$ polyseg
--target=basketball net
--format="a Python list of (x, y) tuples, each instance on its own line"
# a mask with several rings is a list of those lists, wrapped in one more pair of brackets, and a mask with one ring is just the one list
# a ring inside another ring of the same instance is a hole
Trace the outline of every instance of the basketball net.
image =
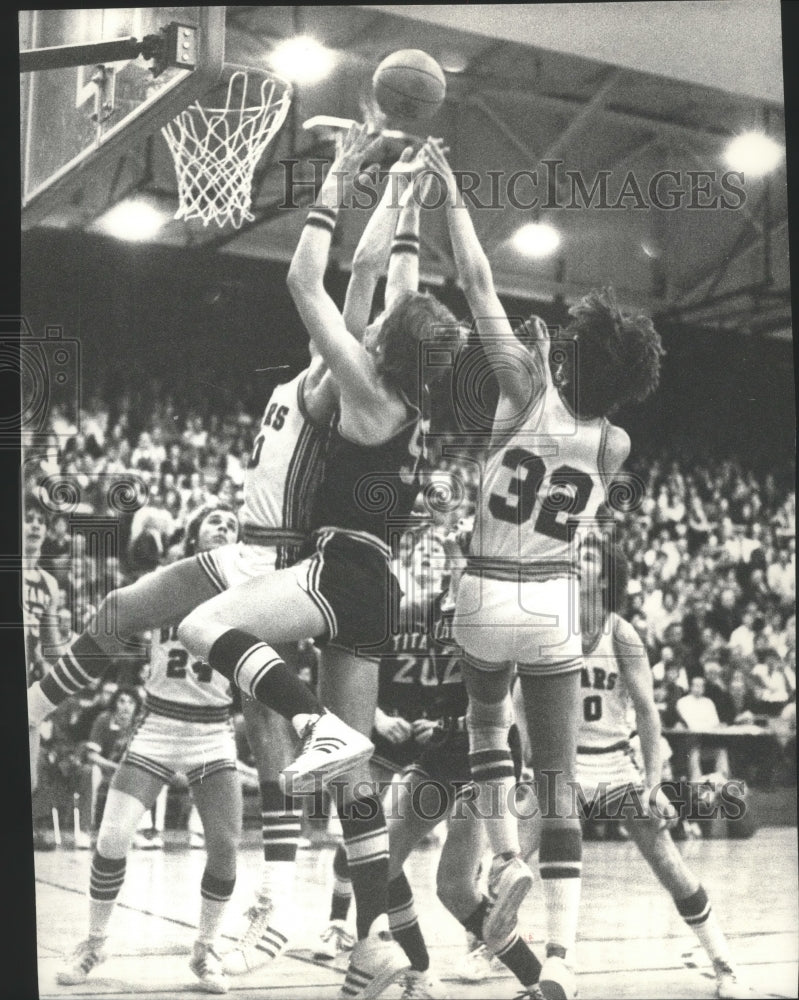
[(233, 71), (229, 79), (224, 107), (205, 107), (196, 101), (161, 129), (174, 161), (178, 185), (179, 206), (174, 218), (183, 220), (200, 219), (206, 227), (213, 220), (220, 228), (229, 223), (238, 230), (245, 221), (252, 221), (251, 202), (254, 170), (266, 148), (285, 120), (292, 100), (292, 85), (271, 72), (243, 67), (231, 67)]

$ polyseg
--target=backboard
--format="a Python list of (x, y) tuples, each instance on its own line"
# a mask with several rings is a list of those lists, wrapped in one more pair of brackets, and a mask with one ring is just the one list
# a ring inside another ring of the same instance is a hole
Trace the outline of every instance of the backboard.
[(135, 148), (218, 81), (224, 61), (225, 7), (153, 7), (67, 10), (53, 9), (19, 12), (20, 53), (128, 39), (140, 40), (163, 34), (168, 25), (180, 25), (184, 48), (189, 54), (186, 67), (168, 66), (154, 75), (153, 62), (140, 55), (134, 58), (20, 72), (22, 227), (27, 228), (40, 222), (52, 209), (79, 195), (81, 187), (101, 170), (113, 170), (115, 161), (127, 150)]

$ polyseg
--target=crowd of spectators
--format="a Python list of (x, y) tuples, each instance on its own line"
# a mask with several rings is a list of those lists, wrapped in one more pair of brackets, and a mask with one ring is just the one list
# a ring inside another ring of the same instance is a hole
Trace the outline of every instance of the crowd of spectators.
[[(756, 474), (731, 458), (688, 463), (678, 455), (636, 452), (628, 469), (639, 485), (634, 502), (613, 512), (618, 538), (631, 564), (627, 616), (644, 642), (652, 668), (656, 695), (666, 730), (689, 726), (680, 706), (696, 678), (702, 678), (702, 695), (711, 701), (721, 724), (760, 724), (772, 728), (792, 762), (795, 745), (795, 496), (793, 478), (775, 472)], [(57, 406), (51, 414), (52, 433), (46, 446), (26, 450), (25, 490), (40, 493), (52, 512), (40, 564), (56, 578), (60, 589), (59, 633), (65, 649), (107, 592), (178, 556), (187, 519), (196, 508), (216, 498), (236, 506), (242, 501), (243, 478), (260, 415), (231, 398), (219, 412), (206, 405), (180, 409), (168, 394), (135, 397), (124, 392), (107, 402), (98, 395), (81, 410), (77, 422)], [(438, 489), (426, 490), (424, 506), (442, 540), (469, 536), (476, 497), (478, 465), (449, 455), (438, 462)], [(114, 663), (110, 675), (119, 686), (141, 686), (144, 659), (127, 656)], [(732, 770), (746, 770), (750, 762), (733, 759)], [(88, 710), (97, 692), (90, 692), (82, 706)]]

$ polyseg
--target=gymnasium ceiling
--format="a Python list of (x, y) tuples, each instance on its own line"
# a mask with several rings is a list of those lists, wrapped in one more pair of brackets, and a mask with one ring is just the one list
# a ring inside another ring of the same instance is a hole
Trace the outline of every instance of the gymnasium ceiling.
[[(219, 252), (280, 261), (290, 259), (306, 212), (280, 209), (285, 173), (278, 160), (329, 157), (332, 147), (329, 133), (303, 131), (301, 122), (318, 113), (361, 119), (372, 72), (383, 56), (399, 48), (422, 48), (449, 67), (458, 59), (465, 69), (449, 73), (447, 102), (427, 128), (447, 139), (454, 167), (487, 174), (537, 169), (543, 178), (543, 160), (562, 160), (564, 170), (578, 171), (589, 188), (602, 171), (609, 171), (609, 204), (615, 204), (631, 173), (644, 199), (633, 193), (616, 208), (558, 208), (540, 213), (510, 207), (473, 213), (500, 291), (523, 296), (570, 301), (597, 284), (613, 284), (621, 300), (691, 323), (790, 337), (790, 315), (785, 161), (765, 178), (744, 180), (745, 203), (735, 208), (688, 208), (691, 170), (716, 172), (695, 197), (702, 206), (720, 195), (737, 203), (721, 187), (724, 148), (731, 137), (750, 129), (764, 129), (784, 144), (779, 5), (775, 0), (705, 0), (681, 3), (274, 7), (227, 7), (226, 60), (263, 67), (277, 42), (298, 33), (310, 34), (336, 52), (336, 68), (320, 85), (298, 85), (290, 117), (258, 168), (252, 221), (238, 230), (169, 221), (157, 241), (174, 246), (206, 246)], [(125, 184), (96, 181), (78, 209), (63, 207), (43, 224), (95, 231), (96, 221), (120, 193), (145, 192), (171, 213), (177, 207), (175, 173), (164, 140), (157, 134), (124, 162)], [(443, 212), (427, 212), (423, 222), (423, 276), (433, 282), (454, 276)], [(546, 220), (562, 234), (560, 248), (549, 258), (529, 259), (514, 249), (509, 239), (520, 224)], [(651, 206), (648, 183), (660, 170), (679, 173), (658, 190), (676, 187), (686, 192), (682, 207), (671, 211)], [(363, 213), (344, 214), (333, 257), (346, 269), (363, 226)], [(564, 184), (558, 199), (570, 203), (570, 185)], [(519, 199), (529, 199), (531, 188), (520, 183)]]

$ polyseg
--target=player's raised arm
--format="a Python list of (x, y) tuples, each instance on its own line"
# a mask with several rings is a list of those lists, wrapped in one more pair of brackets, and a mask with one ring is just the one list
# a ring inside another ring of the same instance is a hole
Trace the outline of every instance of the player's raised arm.
[(529, 352), (515, 336), (495, 289), (490, 264), (477, 236), (472, 219), (463, 201), (454, 175), (443, 150), (443, 141), (430, 138), (423, 148), (422, 155), (428, 167), (442, 179), (447, 188), (447, 215), (451, 241), (458, 277), (499, 385), (501, 393), (525, 405), (544, 385), (531, 385), (531, 379), (540, 377), (533, 374), (529, 361)]
[[(390, 283), (393, 259), (392, 240), (398, 228), (402, 199), (407, 199), (413, 179), (406, 169), (413, 156), (412, 147), (406, 147), (396, 164), (389, 170), (386, 185), (380, 201), (367, 222), (353, 257), (351, 278), (348, 284), (343, 312), (344, 322), (349, 332), (360, 341), (369, 321), (375, 289), (379, 280), (388, 270)], [(387, 288), (386, 297), (386, 306), (390, 306)], [(418, 285), (408, 286), (415, 290)]]
[(352, 189), (352, 184), (372, 146), (364, 126), (352, 126), (322, 186), (304, 227), (288, 272), (287, 285), (312, 341), (330, 370), (340, 389), (350, 392), (356, 397), (372, 395), (374, 380), (372, 366), (365, 351), (356, 338), (348, 331), (341, 313), (324, 287), (324, 276), (327, 266), (332, 235), (340, 206)]
[(390, 250), (385, 296), (385, 309), (390, 310), (400, 295), (407, 291), (418, 291), (419, 279), (420, 227), (421, 205), (432, 177), (428, 174), (421, 178), (414, 177), (401, 196), (400, 209), (396, 223), (396, 229)]

